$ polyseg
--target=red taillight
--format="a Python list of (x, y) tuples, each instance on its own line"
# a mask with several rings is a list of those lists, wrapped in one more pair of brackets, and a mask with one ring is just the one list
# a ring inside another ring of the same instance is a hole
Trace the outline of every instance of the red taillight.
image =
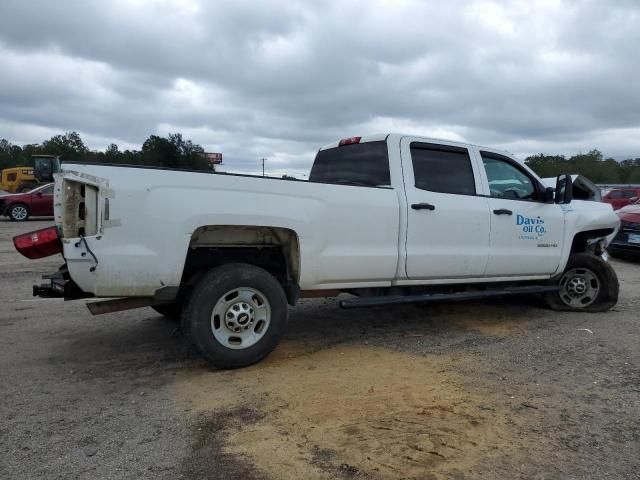
[(343, 146), (347, 145), (356, 144), (360, 143), (360, 141), (362, 137), (358, 136), (354, 137), (352, 137), (343, 139), (339, 141), (339, 146)]
[(14, 245), (17, 251), (27, 258), (34, 259), (42, 258), (62, 252), (62, 243), (59, 237), (58, 231), (56, 227), (52, 227), (20, 235), (13, 238)]

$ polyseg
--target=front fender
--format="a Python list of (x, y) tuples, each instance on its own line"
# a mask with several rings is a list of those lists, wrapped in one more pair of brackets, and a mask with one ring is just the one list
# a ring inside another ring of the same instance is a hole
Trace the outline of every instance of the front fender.
[(588, 251), (598, 243), (602, 242), (604, 247), (608, 246), (615, 236), (620, 226), (620, 221), (610, 204), (586, 201), (574, 200), (570, 204), (562, 206), (565, 216), (565, 234), (562, 257), (559, 267), (554, 276), (564, 273), (570, 255), (575, 252)]

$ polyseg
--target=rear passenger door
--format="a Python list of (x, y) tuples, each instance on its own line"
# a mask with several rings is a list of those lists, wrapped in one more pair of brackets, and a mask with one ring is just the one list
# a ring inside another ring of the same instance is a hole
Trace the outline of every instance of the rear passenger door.
[(408, 279), (444, 279), (471, 278), (483, 276), (488, 257), (490, 234), (490, 218), (487, 198), (476, 195), (480, 185), (478, 167), (467, 147), (452, 143), (431, 143), (418, 138), (403, 137), (401, 141), (401, 158), (405, 181), (407, 230), (406, 235), (406, 271)]

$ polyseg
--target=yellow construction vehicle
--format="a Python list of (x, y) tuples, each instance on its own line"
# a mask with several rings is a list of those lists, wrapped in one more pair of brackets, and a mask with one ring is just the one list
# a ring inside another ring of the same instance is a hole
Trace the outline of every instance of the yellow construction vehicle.
[(60, 169), (60, 162), (59, 157), (51, 155), (32, 155), (33, 167), (21, 166), (3, 169), (0, 175), (0, 189), (10, 193), (19, 193), (26, 192), (53, 180), (53, 173), (57, 173)]

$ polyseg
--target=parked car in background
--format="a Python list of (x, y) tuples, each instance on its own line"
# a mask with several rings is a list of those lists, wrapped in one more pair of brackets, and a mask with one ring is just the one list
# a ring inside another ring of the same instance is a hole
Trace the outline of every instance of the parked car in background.
[(621, 227), (610, 245), (609, 250), (610, 253), (617, 256), (634, 256), (640, 258), (640, 199), (635, 199), (635, 203), (624, 207), (615, 212), (621, 220)]
[(614, 210), (617, 210), (631, 203), (633, 198), (640, 197), (640, 188), (618, 188), (607, 191), (607, 193), (603, 195), (602, 200), (603, 202), (611, 204)]
[(53, 216), (53, 190), (54, 184), (50, 183), (36, 188), (26, 193), (11, 194), (0, 196), (0, 213), (14, 221), (25, 221), (31, 216)]

